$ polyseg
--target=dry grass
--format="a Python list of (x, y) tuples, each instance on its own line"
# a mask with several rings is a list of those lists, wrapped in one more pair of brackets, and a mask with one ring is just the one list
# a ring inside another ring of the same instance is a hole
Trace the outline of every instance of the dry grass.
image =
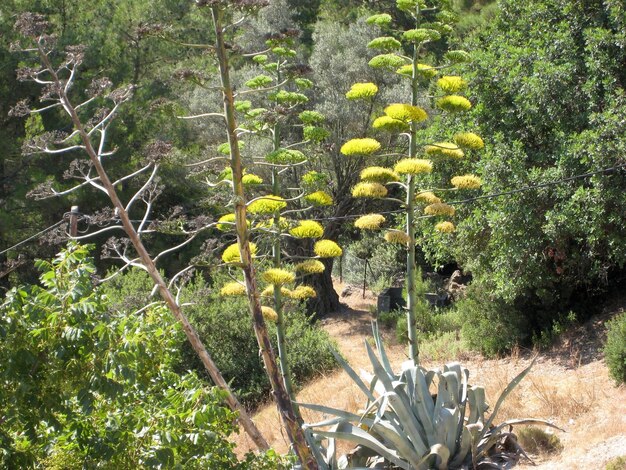
[[(538, 356), (537, 361), (530, 373), (509, 396), (500, 410), (497, 423), (507, 419), (530, 417), (546, 419), (565, 429), (566, 433), (557, 432), (564, 448), (560, 455), (534, 456), (538, 470), (557, 469), (601, 469), (612, 458), (626, 454), (626, 387), (614, 387), (599, 351), (600, 336), (589, 335), (581, 347), (580, 333), (575, 341), (564, 341), (560, 346)], [(341, 352), (357, 372), (369, 365), (363, 342), (371, 336), (369, 308), (376, 300), (371, 295), (361, 298), (361, 291), (357, 289), (350, 295), (340, 299), (351, 307), (323, 321), (323, 326), (337, 342)], [(508, 383), (529, 364), (536, 352), (515, 350), (510, 356), (497, 360), (488, 360), (475, 356), (469, 357), (464, 351), (462, 358), (446, 357), (444, 348), (437, 348), (443, 353), (424, 358), (424, 367), (436, 367), (447, 361), (460, 360), (470, 371), (470, 384), (485, 386), (488, 401), (493, 405)], [(356, 412), (364, 405), (364, 396), (343, 371), (336, 371), (313, 381), (298, 393), (298, 401), (320, 404)], [(288, 451), (288, 442), (282, 430), (275, 405), (269, 404), (260, 408), (254, 418), (262, 433), (278, 452)], [(406, 359), (405, 346), (396, 344), (393, 331), (383, 332), (388, 354), (393, 365), (397, 367)], [(253, 445), (243, 433), (234, 437), (240, 453), (253, 449)], [(308, 410), (302, 410), (306, 422), (320, 421), (325, 418)], [(339, 452), (346, 452), (351, 448), (346, 444)], [(447, 351), (455, 351), (454, 344)]]

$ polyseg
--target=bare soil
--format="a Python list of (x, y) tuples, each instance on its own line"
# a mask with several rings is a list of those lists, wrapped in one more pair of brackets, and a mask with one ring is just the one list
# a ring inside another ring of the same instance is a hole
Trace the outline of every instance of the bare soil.
[[(547, 351), (515, 351), (509, 356), (498, 359), (485, 359), (476, 355), (445, 358), (444, 362), (459, 361), (470, 370), (470, 383), (484, 385), (488, 399), (493, 403), (512, 378), (529, 365), (533, 357), (537, 356), (536, 362), (529, 374), (509, 397), (502, 408), (497, 421), (513, 418), (533, 417), (548, 420), (566, 431), (555, 431), (564, 448), (559, 454), (529, 455), (534, 462), (522, 462), (520, 467), (534, 466), (537, 470), (574, 470), (603, 469), (608, 461), (619, 456), (626, 456), (626, 386), (617, 387), (608, 375), (602, 352), (606, 320), (625, 309), (626, 299), (620, 297), (602, 314), (583, 325), (566, 332), (556, 344)], [(320, 321), (323, 327), (336, 342), (340, 351), (355, 370), (368, 369), (369, 362), (365, 351), (364, 342), (371, 338), (371, 323), (370, 306), (375, 304), (375, 297), (368, 291), (363, 299), (361, 289), (354, 287), (351, 293), (341, 298), (344, 308)], [(316, 378), (301, 389), (297, 396), (298, 401), (325, 405), (356, 412), (366, 403), (362, 394), (342, 370)], [(281, 452), (288, 451), (288, 442), (274, 405), (270, 403), (261, 407), (254, 416), (254, 420), (272, 447)], [(398, 367), (406, 358), (405, 345), (395, 342), (394, 332), (384, 330), (383, 335), (391, 362)], [(239, 453), (244, 453), (255, 448), (245, 434), (241, 432), (235, 439)], [(309, 423), (325, 419), (321, 415), (303, 409), (303, 418)], [(430, 363), (425, 357), (424, 367), (437, 367), (443, 364)], [(346, 286), (336, 284), (337, 292), (342, 292)], [(346, 452), (351, 448), (347, 445), (338, 450)]]

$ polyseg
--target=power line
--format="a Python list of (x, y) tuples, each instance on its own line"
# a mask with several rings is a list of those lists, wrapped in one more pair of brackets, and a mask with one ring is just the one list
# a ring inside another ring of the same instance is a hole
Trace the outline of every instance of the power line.
[(64, 220), (60, 220), (60, 221), (45, 229), (27, 238), (8, 248), (0, 252), (0, 255), (7, 253), (7, 252), (16, 248), (34, 239), (38, 238), (47, 232), (55, 228), (64, 223)]
[[(576, 175), (558, 180), (526, 186), (510, 190), (478, 196), (462, 200), (447, 202), (451, 205), (458, 205), (470, 203), (479, 200), (496, 198), (500, 197), (548, 187), (601, 174), (610, 176), (614, 171), (626, 167), (626, 164), (622, 164), (595, 171)], [(0, 252), (1, 255), (26, 243), (41, 236), (64, 222), (64, 220), (62, 220), (35, 234)], [(331, 217), (323, 217), (311, 219), (318, 221), (344, 220), (358, 218), (362, 214), (351, 214), (351, 215)], [(396, 214), (404, 212), (402, 209), (379, 212), (379, 214)], [(142, 221), (132, 221), (136, 223)]]
[(531, 190), (544, 188), (579, 179), (586, 178), (600, 174), (609, 175), (614, 171), (626, 167), (626, 164), (624, 164), (615, 166), (595, 171), (577, 175), (562, 179), (523, 187), (511, 190), (488, 194), (457, 201), (448, 202), (448, 204), (453, 205), (465, 204), (468, 203), (483, 199), (490, 199), (508, 195), (514, 194)]

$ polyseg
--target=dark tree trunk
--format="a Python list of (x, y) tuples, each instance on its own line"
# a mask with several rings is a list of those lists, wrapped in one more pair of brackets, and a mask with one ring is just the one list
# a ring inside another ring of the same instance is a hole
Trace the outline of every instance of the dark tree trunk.
[(339, 311), (340, 306), (339, 297), (333, 286), (332, 276), (333, 259), (326, 259), (322, 261), (326, 267), (325, 271), (322, 274), (309, 276), (305, 283), (312, 286), (316, 291), (318, 295), (307, 303), (307, 310), (310, 314), (315, 313), (316, 318), (320, 318), (330, 313)]

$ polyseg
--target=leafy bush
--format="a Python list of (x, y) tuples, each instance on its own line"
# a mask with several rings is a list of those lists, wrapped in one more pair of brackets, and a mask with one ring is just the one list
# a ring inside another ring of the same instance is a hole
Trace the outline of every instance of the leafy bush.
[(457, 314), (462, 320), (461, 334), (463, 338), (471, 349), (475, 349), (487, 356), (493, 356), (508, 351), (516, 344), (528, 340), (528, 326), (526, 318), (514, 307), (500, 299), (491, 298), (484, 290), (476, 286), (470, 286), (467, 291), (467, 297), (456, 303)]
[(622, 383), (626, 383), (626, 313), (623, 313), (608, 322), (607, 338), (604, 350), (606, 362), (611, 376), (618, 384)]
[(182, 332), (169, 313), (161, 308), (146, 309), (142, 314), (130, 315), (110, 310), (101, 291), (94, 287), (92, 277), (95, 270), (85, 247), (71, 244), (51, 262), (38, 261), (42, 286), (21, 286), (8, 292), (2, 304), (3, 314), (0, 318), (0, 377), (0, 413), (3, 423), (0, 433), (0, 467), (5, 468), (25, 468), (38, 467), (71, 469), (88, 468), (143, 468), (147, 467), (212, 468), (235, 468), (239, 464), (227, 436), (236, 431), (235, 414), (222, 405), (223, 392), (216, 388), (209, 388), (192, 372), (179, 373), (174, 369), (179, 361)]
[[(253, 330), (246, 298), (234, 296), (223, 297), (213, 291), (201, 277), (196, 277), (187, 287), (181, 297), (182, 302), (192, 303), (185, 311), (221, 372), (244, 404), (253, 407), (269, 397), (270, 386), (259, 353), (258, 345)], [(330, 340), (327, 334), (308, 318), (303, 305), (285, 313), (287, 354), (294, 385), (302, 384), (308, 379), (335, 366), (335, 361), (329, 350)], [(134, 303), (134, 299), (146, 300), (146, 291), (151, 285), (142, 281), (147, 276), (143, 271), (135, 270), (114, 279), (106, 288), (107, 295), (115, 305), (122, 305), (126, 308), (139, 309), (142, 305)], [(181, 344), (183, 351), (183, 360), (179, 366), (181, 370), (193, 369), (209, 380), (201, 363), (186, 341)], [(275, 349), (276, 328), (269, 322), (268, 329)], [(216, 286), (224, 285), (225, 277), (219, 275), (213, 280)]]

